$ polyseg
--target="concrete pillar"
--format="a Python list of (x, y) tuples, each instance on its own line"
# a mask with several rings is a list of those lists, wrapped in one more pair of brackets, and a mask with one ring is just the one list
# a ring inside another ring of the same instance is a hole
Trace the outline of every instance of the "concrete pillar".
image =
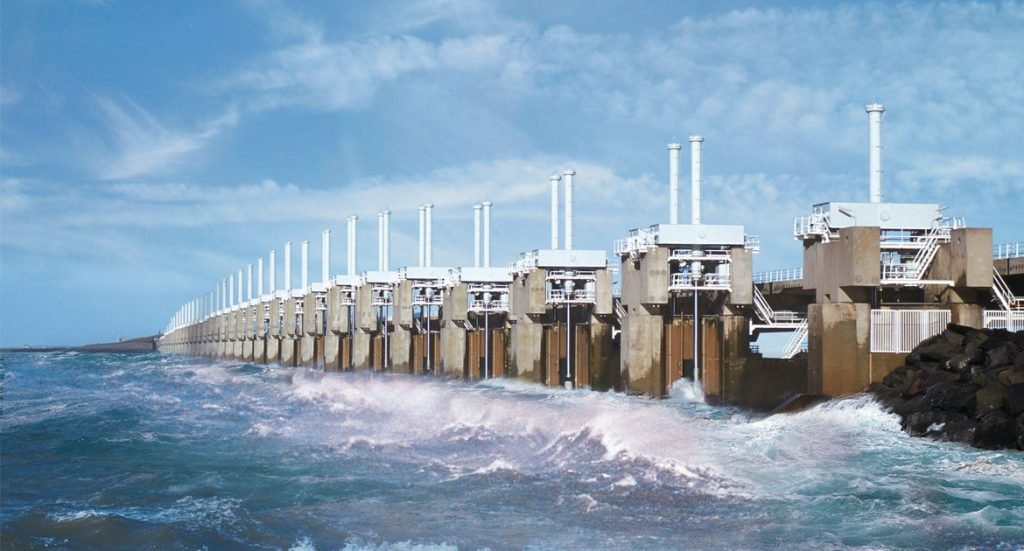
[(810, 304), (808, 312), (808, 390), (813, 393), (824, 394), (834, 397), (860, 392), (870, 383), (871, 376), (870, 353), (870, 305), (861, 303)]
[(440, 329), (441, 351), (441, 364), (436, 371), (438, 375), (448, 378), (463, 378), (466, 353), (466, 329), (457, 325), (453, 322), (443, 322)]
[(394, 326), (394, 330), (389, 336), (389, 364), (392, 371), (396, 373), (401, 373), (412, 374), (412, 364), (410, 360), (412, 353), (412, 336), (409, 330), (402, 328), (397, 322)]
[(370, 369), (372, 336), (369, 332), (358, 330), (353, 333), (353, 362), (354, 370), (359, 371)]
[(542, 374), (544, 365), (542, 352), (543, 334), (543, 325), (526, 316), (523, 316), (512, 325), (510, 332), (510, 361), (515, 377), (528, 380), (535, 380)]
[(640, 306), (629, 308), (628, 316), (622, 321), (621, 344), (621, 369), (620, 374), (623, 390), (631, 394), (644, 394), (657, 397), (662, 397), (669, 383), (665, 379), (662, 356), (662, 345), (664, 321), (659, 306), (649, 308)]

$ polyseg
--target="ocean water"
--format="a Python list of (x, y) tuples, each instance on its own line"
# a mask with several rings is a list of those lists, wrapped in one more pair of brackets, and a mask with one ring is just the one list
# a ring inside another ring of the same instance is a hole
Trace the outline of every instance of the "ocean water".
[(609, 393), (555, 390), (507, 380), (471, 384), (400, 375), (338, 374), (162, 355), (3, 354), (0, 456), (2, 547), (69, 549), (631, 549), (1024, 549), (1024, 453), (977, 451), (964, 446), (907, 437), (896, 419), (865, 396), (836, 401), (802, 413), (764, 418), (699, 403), (695, 389), (681, 382), (669, 400), (658, 401)]

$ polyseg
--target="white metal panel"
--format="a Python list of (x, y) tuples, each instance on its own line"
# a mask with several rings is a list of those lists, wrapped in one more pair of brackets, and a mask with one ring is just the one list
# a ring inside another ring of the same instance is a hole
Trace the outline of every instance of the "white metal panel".
[(986, 310), (983, 314), (983, 326), (987, 329), (1005, 329), (1012, 332), (1017, 332), (1024, 331), (1024, 311)]
[(928, 230), (943, 219), (939, 204), (830, 202), (814, 206), (814, 212), (827, 215), (829, 227), (835, 229), (859, 226), (876, 226), (882, 229)]
[(538, 250), (536, 257), (536, 266), (542, 268), (605, 268), (607, 265), (607, 253), (603, 250)]
[(919, 344), (926, 339), (942, 332), (951, 321), (951, 310), (872, 310), (870, 324), (870, 351), (874, 353), (908, 353)]
[(668, 246), (681, 245), (723, 245), (744, 246), (745, 242), (744, 226), (740, 225), (725, 225), (661, 224), (656, 227), (656, 233), (655, 244)]
[(463, 282), (472, 283), (511, 283), (513, 279), (510, 271), (506, 268), (487, 268), (465, 267), (459, 271), (459, 280)]

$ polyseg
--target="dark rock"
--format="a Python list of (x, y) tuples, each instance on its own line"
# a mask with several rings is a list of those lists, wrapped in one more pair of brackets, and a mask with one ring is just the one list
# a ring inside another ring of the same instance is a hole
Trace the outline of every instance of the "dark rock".
[(904, 365), (895, 369), (883, 378), (883, 384), (888, 387), (897, 388), (901, 386), (901, 385), (907, 377), (908, 367)]
[(988, 413), (980, 419), (974, 433), (974, 437), (971, 444), (976, 447), (988, 449), (1016, 448), (1018, 439), (1017, 434), (1017, 423), (1003, 411), (995, 410)]
[(1024, 332), (1010, 333), (1004, 330), (979, 330), (951, 324), (944, 332), (921, 343), (907, 358), (905, 364), (892, 371), (879, 383), (871, 384), (867, 390), (885, 406), (900, 417), (904, 429), (913, 435), (965, 442), (981, 448), (1024, 448)]
[(996, 348), (989, 349), (986, 354), (985, 365), (990, 368), (994, 368), (1011, 365), (1014, 359), (1016, 350), (1012, 343), (1008, 342)]
[(925, 398), (921, 394), (912, 398), (893, 404), (892, 409), (893, 412), (902, 417), (906, 417), (912, 413), (924, 411), (926, 409)]
[(941, 365), (946, 363), (948, 359), (957, 353), (964, 339), (964, 336), (954, 331), (947, 330), (922, 342), (908, 355), (907, 364), (916, 364), (922, 361), (932, 361), (937, 362)]
[(970, 444), (974, 441), (975, 433), (978, 423), (975, 419), (966, 418), (962, 421), (949, 423), (944, 427), (943, 436), (948, 441), (962, 442)]
[(1016, 424), (1017, 438), (1017, 446), (1019, 450), (1024, 450), (1024, 414), (1018, 416)]
[(972, 333), (978, 333), (979, 331), (972, 327), (951, 323), (949, 323), (945, 332), (949, 332), (963, 336), (968, 335)]
[(985, 354), (976, 348), (972, 351), (966, 351), (960, 354), (955, 355), (948, 360), (945, 367), (950, 370), (959, 373), (968, 369), (971, 365), (982, 364), (985, 358)]
[(970, 386), (961, 384), (955, 381), (943, 381), (929, 387), (925, 394), (925, 398), (928, 405), (934, 410), (953, 411), (963, 413), (973, 413), (975, 409), (976, 391)]
[(959, 423), (967, 420), (966, 416), (958, 413), (935, 411), (927, 411), (923, 412), (917, 412), (910, 415), (903, 422), (904, 429), (914, 436), (922, 436), (930, 434), (940, 435), (944, 435), (947, 424), (948, 425)]
[(1024, 414), (1024, 383), (1018, 383), (1007, 387), (1003, 395), (1003, 407), (1010, 416), (1016, 417)]
[(976, 404), (975, 417), (980, 418), (993, 411), (998, 410), (1002, 407), (1004, 391), (1002, 386), (996, 383), (984, 387), (976, 391), (975, 396)]
[(924, 393), (931, 387), (940, 383), (953, 381), (957, 379), (956, 375), (950, 372), (936, 369), (927, 370), (922, 373), (921, 380), (919, 387)]
[(1009, 387), (1015, 385), (1024, 383), (1024, 371), (1018, 371), (1013, 368), (1007, 368), (998, 372), (997, 377), (998, 382), (1003, 385)]
[(919, 374), (912, 379), (908, 381), (904, 386), (904, 390), (901, 392), (902, 396), (906, 398), (910, 398), (919, 395), (921, 391), (921, 386), (922, 378)]

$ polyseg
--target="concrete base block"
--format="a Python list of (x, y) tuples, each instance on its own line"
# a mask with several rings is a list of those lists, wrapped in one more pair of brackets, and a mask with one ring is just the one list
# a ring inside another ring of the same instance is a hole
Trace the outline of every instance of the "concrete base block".
[(315, 356), (316, 348), (315, 337), (305, 334), (299, 339), (300, 349), (299, 365), (303, 366), (312, 367), (316, 366)]
[(324, 339), (324, 371), (339, 371), (339, 361), (341, 337), (330, 332)]
[(284, 366), (296, 366), (295, 347), (295, 340), (290, 337), (284, 337), (280, 339), (280, 364)]
[(389, 336), (388, 349), (389, 347), (389, 364), (392, 372), (399, 373), (412, 373), (411, 353), (412, 351), (412, 337), (409, 331), (396, 324), (396, 328)]
[(532, 321), (525, 315), (520, 320), (512, 325), (510, 333), (510, 363), (512, 371), (511, 376), (531, 380), (535, 380), (542, 375), (543, 367), (543, 325)]
[(441, 342), (441, 365), (437, 373), (441, 376), (448, 378), (463, 378), (465, 372), (466, 340), (466, 329), (449, 324), (440, 328)]
[(359, 371), (366, 370), (371, 368), (371, 347), (372, 335), (363, 331), (356, 331), (353, 336), (353, 366), (354, 370)]
[(267, 340), (266, 363), (269, 364), (280, 363), (280, 340), (275, 337), (269, 337)]
[(621, 335), (621, 366), (620, 373), (623, 390), (631, 394), (643, 394), (656, 397), (663, 396), (668, 385), (662, 366), (662, 358), (663, 320), (661, 314), (651, 314), (641, 308), (637, 308), (624, 320)]
[(828, 395), (834, 397), (860, 392), (870, 383), (870, 305), (862, 303), (828, 303), (810, 305), (808, 309), (808, 388), (811, 393)]
[(254, 340), (250, 338), (245, 338), (242, 344), (242, 360), (248, 362), (252, 362), (254, 357)]

